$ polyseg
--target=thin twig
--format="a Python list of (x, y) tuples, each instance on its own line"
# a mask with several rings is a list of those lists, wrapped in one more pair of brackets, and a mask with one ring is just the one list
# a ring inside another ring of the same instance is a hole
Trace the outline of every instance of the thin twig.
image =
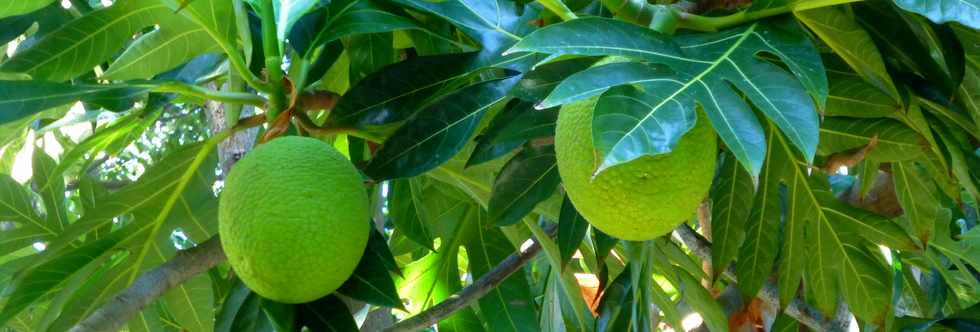
[(541, 251), (541, 245), (535, 240), (532, 245), (511, 255), (475, 282), (436, 305), (406, 320), (397, 323), (386, 329), (387, 332), (398, 332), (417, 331), (431, 326), (486, 295), (523, 266)]

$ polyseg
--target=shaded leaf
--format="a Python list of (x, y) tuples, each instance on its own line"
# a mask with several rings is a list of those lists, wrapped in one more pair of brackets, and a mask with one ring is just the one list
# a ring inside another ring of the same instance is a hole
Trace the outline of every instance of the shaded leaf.
[(887, 94), (894, 100), (901, 100), (893, 82), (885, 67), (882, 57), (868, 33), (849, 16), (840, 9), (835, 7), (826, 7), (810, 10), (794, 12), (797, 18), (809, 27), (814, 32), (868, 82)]
[(562, 203), (561, 210), (558, 223), (559, 227), (557, 240), (559, 247), (562, 269), (568, 263), (584, 238), (588, 227), (587, 221), (576, 211), (570, 200), (566, 196)]
[[(365, 252), (352, 275), (336, 292), (358, 300), (381, 306), (402, 308), (402, 303), (392, 278), (389, 273), (395, 263), (382, 235), (372, 228), (370, 240)], [(395, 272), (398, 266), (394, 266)]]
[(759, 176), (759, 186), (752, 203), (751, 212), (746, 223), (745, 239), (738, 252), (738, 259), (736, 265), (736, 269), (739, 281), (738, 288), (743, 297), (749, 299), (754, 298), (772, 272), (779, 246), (779, 230), (781, 218), (780, 190), (779, 185), (780, 165), (776, 153), (772, 152), (772, 143), (766, 154), (767, 160)]
[(134, 99), (147, 91), (149, 87), (143, 86), (84, 84), (73, 85), (41, 81), (0, 81), (0, 104), (4, 111), (0, 116), (0, 124), (6, 123), (21, 119), (54, 107), (82, 101), (113, 109), (127, 108), (133, 103)]
[(565, 82), (568, 77), (579, 71), (584, 70), (599, 60), (595, 57), (581, 57), (577, 58), (551, 62), (536, 66), (531, 71), (526, 73), (521, 80), (510, 93), (512, 95), (526, 101), (536, 102), (546, 98), (552, 91)]
[(365, 173), (375, 179), (388, 179), (414, 176), (425, 172), (442, 164), (454, 156), (462, 149), (473, 134), (483, 116), (490, 107), (507, 98), (506, 93), (515, 82), (515, 78), (487, 81), (461, 89), (441, 99), (422, 110), (386, 140), (366, 167)]
[(947, 222), (949, 220), (941, 220), (939, 216), (949, 215), (942, 213), (942, 205), (938, 198), (939, 193), (922, 168), (913, 161), (892, 163), (892, 174), (896, 195), (903, 210), (905, 218), (911, 225), (914, 233), (923, 244), (927, 244), (933, 237), (936, 223)]
[(737, 255), (746, 235), (744, 226), (753, 210), (748, 208), (752, 206), (753, 194), (755, 190), (752, 177), (740, 166), (731, 154), (725, 153), (718, 177), (713, 183), (709, 194), (711, 201), (712, 254), (712, 270), (716, 277), (726, 270), (728, 265)]
[(312, 331), (329, 331), (340, 332), (357, 331), (358, 327), (346, 304), (336, 296), (329, 295), (315, 301), (298, 305), (297, 314), (297, 320), (300, 325), (308, 328)]
[(391, 65), (361, 80), (345, 94), (332, 111), (330, 119), (331, 123), (359, 128), (380, 125), (401, 121), (413, 115), (426, 99), (450, 82), (467, 74), (465, 62), (474, 56), (470, 53), (417, 57)]
[(432, 244), (432, 236), (425, 221), (427, 221), (423, 203), (422, 184), (420, 180), (412, 178), (413, 179), (398, 179), (390, 182), (391, 188), (391, 192), (389, 200), (389, 215), (395, 226), (400, 232), (413, 241), (431, 250), (435, 250)]
[(831, 75), (830, 88), (826, 107), (823, 115), (836, 117), (841, 116), (861, 118), (879, 118), (895, 115), (902, 110), (901, 106), (889, 95), (858, 77), (853, 77), (841, 75), (837, 76)]
[(543, 146), (529, 146), (520, 152), (504, 165), (494, 183), (488, 206), (491, 220), (498, 225), (512, 225), (531, 212), (538, 203), (551, 197), (561, 180), (559, 176), (555, 156), (554, 145), (547, 145)]
[(909, 160), (922, 156), (927, 143), (912, 129), (898, 121), (890, 119), (861, 119), (837, 117), (827, 117), (820, 129), (820, 144), (818, 148), (819, 154), (824, 155), (860, 148), (869, 144), (873, 137), (877, 136), (877, 145), (865, 155), (866, 159), (881, 162), (887, 162)]
[(477, 143), (465, 164), (468, 167), (489, 161), (505, 155), (516, 149), (529, 140), (553, 136), (557, 117), (558, 109), (535, 110), (532, 103), (515, 100), (506, 106), (503, 111), (496, 115), (490, 125), (475, 139)]

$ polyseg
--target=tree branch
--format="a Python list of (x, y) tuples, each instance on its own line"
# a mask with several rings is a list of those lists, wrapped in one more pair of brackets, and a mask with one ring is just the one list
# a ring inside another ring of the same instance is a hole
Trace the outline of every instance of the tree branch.
[(433, 325), (457, 311), (469, 305), (474, 301), (481, 298), (499, 285), (511, 275), (522, 267), (541, 251), (541, 245), (535, 240), (530, 246), (511, 255), (475, 282), (436, 305), (408, 319), (395, 324), (384, 330), (388, 332), (398, 332), (417, 331)]
[(143, 274), (131, 285), (114, 297), (83, 321), (79, 323), (68, 331), (72, 332), (117, 331), (136, 314), (153, 301), (175, 286), (225, 261), (226, 257), (220, 245), (219, 236), (215, 236), (193, 248), (177, 252), (176, 256), (162, 265)]
[[(816, 309), (808, 305), (797, 297), (785, 308), (785, 313), (813, 330), (822, 331), (846, 331), (846, 327), (843, 327), (826, 318)], [(711, 244), (705, 239), (685, 224), (675, 228), (674, 232), (685, 244), (692, 252), (703, 260), (707, 261), (711, 259)], [(777, 285), (768, 280), (757, 296), (767, 303), (779, 308), (779, 299)], [(735, 273), (734, 267), (730, 266), (724, 273), (727, 277), (737, 281)]]

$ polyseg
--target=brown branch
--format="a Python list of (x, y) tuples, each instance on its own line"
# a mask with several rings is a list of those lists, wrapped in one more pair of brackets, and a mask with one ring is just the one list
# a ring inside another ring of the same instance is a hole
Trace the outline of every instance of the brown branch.
[(199, 274), (204, 272), (227, 259), (221, 247), (219, 237), (215, 236), (193, 248), (181, 251), (174, 257), (162, 265), (143, 274), (131, 285), (114, 297), (83, 321), (79, 323), (68, 331), (72, 332), (117, 331), (127, 322), (149, 304), (172, 288)]
[(542, 248), (538, 242), (534, 241), (532, 245), (511, 255), (475, 282), (438, 304), (406, 320), (397, 323), (386, 329), (387, 332), (398, 332), (417, 331), (431, 326), (482, 297), (498, 286), (512, 274), (518, 270), (540, 252)]
[[(785, 313), (813, 330), (822, 331), (846, 331), (847, 329), (828, 319), (816, 309), (808, 305), (797, 297), (785, 308)], [(693, 253), (703, 260), (710, 260), (711, 256), (711, 243), (686, 225), (682, 225), (674, 229), (675, 233)], [(778, 286), (771, 281), (767, 281), (757, 296), (771, 306), (779, 307)], [(733, 280), (737, 280), (735, 274), (734, 267), (730, 266), (723, 274)]]

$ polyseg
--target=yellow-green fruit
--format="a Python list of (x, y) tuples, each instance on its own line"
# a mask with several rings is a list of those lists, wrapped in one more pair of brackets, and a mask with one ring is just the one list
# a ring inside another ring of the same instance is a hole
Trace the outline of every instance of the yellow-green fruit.
[(644, 156), (630, 162), (605, 169), (593, 179), (593, 174), (600, 162), (593, 144), (592, 131), (593, 111), (597, 98), (562, 106), (557, 122), (555, 142), (558, 168), (567, 194), (578, 211), (595, 227), (608, 234), (621, 239), (639, 241), (652, 239), (670, 232), (676, 226), (694, 215), (697, 207), (708, 192), (715, 168), (716, 148), (716, 137), (706, 118), (699, 116), (696, 126), (685, 134), (670, 153), (656, 156)]
[(246, 286), (266, 298), (285, 303), (300, 303), (312, 301), (333, 292), (349, 278), (360, 260), (367, 244), (369, 233), (369, 203), (360, 175), (350, 162), (330, 145), (315, 139), (291, 136), (275, 139), (254, 149), (235, 165), (227, 176), (219, 205), (219, 228), (221, 243), (231, 266)]

